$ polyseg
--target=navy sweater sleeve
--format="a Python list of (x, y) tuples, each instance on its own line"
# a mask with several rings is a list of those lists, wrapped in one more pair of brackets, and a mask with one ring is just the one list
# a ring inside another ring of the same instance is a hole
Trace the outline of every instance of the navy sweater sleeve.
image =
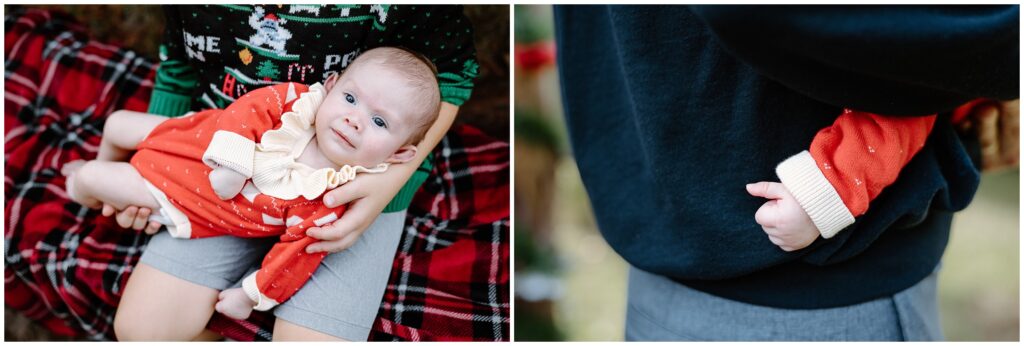
[(898, 115), (924, 115), (948, 111), (974, 98), (1016, 99), (1019, 92), (1019, 6), (693, 6), (693, 12), (705, 22), (723, 47), (767, 77), (808, 96), (828, 104), (881, 114)]

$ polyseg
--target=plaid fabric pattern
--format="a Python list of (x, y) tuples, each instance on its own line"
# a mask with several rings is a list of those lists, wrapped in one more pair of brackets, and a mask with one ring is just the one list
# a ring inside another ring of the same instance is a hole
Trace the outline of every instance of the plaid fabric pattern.
[[(140, 233), (120, 229), (113, 220), (68, 201), (59, 169), (66, 161), (94, 158), (106, 115), (117, 109), (146, 110), (155, 66), (130, 51), (89, 40), (84, 29), (71, 18), (56, 12), (16, 9), (5, 17), (5, 222), (5, 302), (58, 334), (96, 340), (114, 340), (112, 322), (121, 290), (149, 239)], [(377, 340), (509, 340), (509, 160), (507, 143), (499, 142), (468, 126), (453, 128), (435, 151), (435, 168), (412, 204), (387, 291), (370, 339)], [(242, 322), (216, 314), (207, 327), (235, 340), (270, 340), (274, 316), (261, 312)]]
[(95, 156), (106, 115), (117, 108), (145, 111), (152, 86), (153, 64), (129, 51), (89, 40), (83, 29), (65, 14), (38, 11), (23, 11), (19, 9), (5, 17), (5, 164), (5, 303), (41, 323), (57, 334), (97, 340), (113, 338), (111, 325), (122, 287), (147, 240), (137, 232), (120, 231), (113, 221), (68, 200), (64, 188), (64, 179), (59, 171), (64, 162), (79, 159), (89, 159)]
[(508, 144), (491, 139), (473, 128), (463, 127), (456, 136), (446, 136), (435, 152), (435, 168), (414, 199), (409, 211), (404, 235), (400, 243), (382, 305), (371, 336), (375, 340), (461, 340), (494, 341), (509, 340), (509, 274), (509, 179), (510, 173)]

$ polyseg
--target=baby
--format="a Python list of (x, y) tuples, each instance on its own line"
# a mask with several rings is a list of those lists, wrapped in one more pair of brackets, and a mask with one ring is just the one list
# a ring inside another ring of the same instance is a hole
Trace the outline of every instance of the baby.
[(231, 235), (241, 237), (281, 237), (266, 255), (260, 269), (243, 280), (242, 287), (222, 291), (215, 309), (233, 318), (245, 319), (253, 309), (267, 310), (290, 298), (310, 277), (327, 253), (306, 254), (305, 248), (318, 240), (305, 235), (305, 230), (337, 220), (344, 208), (326, 208), (319, 197), (327, 190), (354, 179), (357, 173), (380, 173), (391, 165), (414, 159), (417, 144), (434, 121), (440, 109), (440, 94), (433, 66), (428, 60), (399, 48), (374, 48), (363, 53), (337, 78), (331, 75), (322, 86), (285, 83), (250, 91), (223, 110), (209, 110), (171, 119), (151, 114), (121, 111), (110, 115), (96, 160), (66, 168), (68, 193), (72, 199), (92, 209), (108, 204), (120, 210), (130, 206), (146, 207), (159, 213), (172, 237), (197, 238)]

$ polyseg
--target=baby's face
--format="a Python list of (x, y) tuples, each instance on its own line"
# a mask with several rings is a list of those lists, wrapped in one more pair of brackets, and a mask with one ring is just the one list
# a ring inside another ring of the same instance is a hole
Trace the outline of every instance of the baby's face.
[(408, 100), (413, 90), (402, 82), (402, 78), (395, 73), (374, 63), (364, 63), (349, 70), (332, 86), (328, 85), (328, 93), (316, 113), (315, 124), (318, 147), (325, 156), (340, 167), (345, 164), (371, 167), (384, 162), (397, 163), (396, 152), (405, 147), (416, 126), (415, 115), (423, 111), (414, 108)]

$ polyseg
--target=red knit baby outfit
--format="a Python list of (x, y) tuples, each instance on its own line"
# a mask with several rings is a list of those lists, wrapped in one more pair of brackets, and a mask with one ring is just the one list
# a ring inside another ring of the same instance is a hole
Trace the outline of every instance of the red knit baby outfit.
[[(131, 163), (147, 181), (153, 194), (161, 204), (161, 212), (172, 221), (168, 228), (172, 235), (181, 238), (197, 238), (221, 236), (254, 237), (281, 236), (265, 257), (261, 269), (243, 281), (243, 289), (258, 302), (256, 310), (266, 310), (289, 299), (310, 277), (327, 253), (306, 254), (305, 247), (319, 240), (305, 236), (306, 229), (327, 224), (340, 217), (345, 208), (326, 208), (319, 196), (331, 183), (311, 180), (329, 180), (336, 172), (329, 169), (315, 170), (294, 161), (313, 136), (312, 118), (324, 95), (322, 87), (284, 83), (249, 92), (225, 109), (204, 111), (166, 121), (154, 129), (138, 147)], [(211, 165), (221, 165), (251, 178), (240, 193), (230, 200), (220, 200), (212, 188), (208, 176), (212, 170)], [(271, 154), (253, 154), (257, 147)]]
[(936, 116), (900, 117), (890, 117), (864, 112), (845, 110), (832, 125), (819, 131), (814, 138), (809, 149), (785, 160), (775, 169), (779, 178), (808, 214), (824, 238), (829, 238), (854, 222), (854, 218), (865, 213), (871, 201), (896, 180), (901, 170), (924, 145), (932, 129)]

